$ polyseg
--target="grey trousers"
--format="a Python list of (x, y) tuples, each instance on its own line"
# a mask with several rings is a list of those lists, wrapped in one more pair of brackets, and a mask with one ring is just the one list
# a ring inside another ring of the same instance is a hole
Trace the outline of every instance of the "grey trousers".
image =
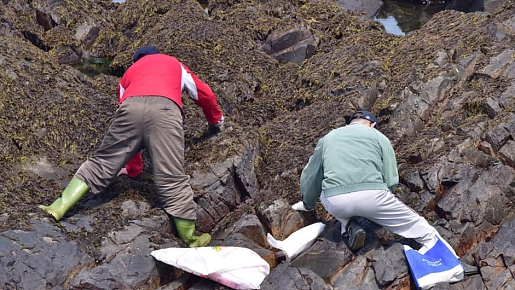
[(167, 98), (155, 96), (130, 97), (123, 102), (116, 112), (115, 118), (104, 138), (100, 147), (91, 158), (82, 164), (74, 177), (85, 182), (90, 188), (91, 193), (96, 194), (103, 192), (132, 157), (143, 148), (147, 150), (151, 159), (155, 190), (157, 198), (165, 212), (175, 217), (192, 220), (196, 220), (196, 204), (193, 199), (193, 192), (189, 183), (190, 177), (184, 173), (184, 138), (182, 113), (177, 104)]

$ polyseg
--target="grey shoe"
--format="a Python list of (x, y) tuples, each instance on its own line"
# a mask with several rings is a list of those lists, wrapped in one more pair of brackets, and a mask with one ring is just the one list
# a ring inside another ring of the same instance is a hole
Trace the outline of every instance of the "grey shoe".
[(346, 229), (346, 233), (343, 236), (346, 243), (349, 248), (353, 251), (357, 250), (363, 247), (365, 242), (366, 234), (365, 230), (359, 225), (359, 223), (354, 220), (351, 219), (347, 225)]

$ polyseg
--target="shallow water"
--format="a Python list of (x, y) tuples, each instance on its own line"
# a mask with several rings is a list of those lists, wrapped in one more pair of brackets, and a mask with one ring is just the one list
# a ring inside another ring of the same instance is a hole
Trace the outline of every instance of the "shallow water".
[(84, 60), (80, 62), (72, 64), (73, 67), (85, 74), (91, 77), (93, 77), (99, 74), (107, 74), (107, 75), (111, 74), (109, 66), (112, 61), (112, 59), (101, 59), (95, 58), (97, 59), (90, 59)]
[(386, 16), (386, 18), (379, 18), (375, 17), (374, 20), (378, 21), (383, 24), (387, 32), (396, 35), (400, 35), (404, 36), (405, 32), (400, 28), (398, 23), (394, 16), (389, 15), (391, 16)]
[(380, 22), (384, 25), (387, 32), (396, 35), (404, 35), (408, 33), (419, 29), (430, 20), (433, 15), (444, 10), (445, 5), (431, 6), (410, 3), (408, 2), (403, 2), (383, 0), (384, 4), (373, 19)]

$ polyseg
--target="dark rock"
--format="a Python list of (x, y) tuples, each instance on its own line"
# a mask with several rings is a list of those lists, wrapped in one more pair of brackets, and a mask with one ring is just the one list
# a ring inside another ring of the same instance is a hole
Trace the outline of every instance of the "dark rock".
[[(515, 253), (512, 248), (511, 245), (515, 236), (513, 235), (514, 227), (515, 223), (513, 219), (508, 221), (500, 227), (496, 235), (492, 238), (490, 242), (480, 247), (477, 258), (482, 271), (484, 266), (497, 267), (502, 267), (511, 266), (515, 260)], [(487, 261), (495, 261), (493, 263)]]
[(45, 30), (46, 31), (52, 29), (52, 28), (57, 26), (57, 24), (52, 18), (50, 14), (39, 10), (36, 10), (36, 20), (38, 24), (42, 26)]
[(276, 31), (269, 35), (263, 46), (263, 50), (283, 63), (291, 62), (299, 64), (312, 56), (315, 52), (319, 42), (318, 37), (310, 32), (308, 28), (304, 27), (299, 27), (285, 32)]
[(46, 285), (60, 289), (64, 289), (63, 286), (73, 272), (73, 269), (83, 267), (89, 260), (87, 256), (81, 253), (77, 242), (73, 241), (67, 241), (65, 237), (61, 234), (58, 228), (50, 225), (46, 222), (41, 222), (33, 219), (32, 224), (33, 230), (29, 232), (27, 231), (15, 230), (6, 231), (0, 235), (0, 243), (2, 246), (0, 252), (0, 263), (5, 271), (0, 271), (5, 274), (0, 274), (0, 285), (4, 288), (19, 288), (42, 289), (42, 285)]
[(303, 213), (292, 210), (291, 205), (281, 199), (277, 199), (271, 204), (264, 208), (265, 204), (261, 204), (258, 208), (257, 215), (267, 231), (269, 233), (277, 240), (284, 240), (292, 233), (303, 227), (308, 225), (315, 221), (314, 212), (308, 212)]
[(401, 244), (396, 243), (392, 246), (385, 250), (379, 249), (374, 251), (369, 255), (372, 259), (372, 265), (374, 269), (375, 273), (376, 280), (378, 283), (379, 287), (384, 287), (392, 284), (395, 280), (404, 278), (408, 276), (408, 267), (405, 259), (403, 255), (404, 253), (403, 249)]
[(356, 289), (380, 289), (377, 284), (375, 276), (374, 269), (368, 265), (367, 258), (361, 255), (357, 256), (353, 263), (349, 264), (345, 267), (336, 275), (334, 279), (333, 286), (338, 289), (344, 289), (349, 290)]
[(425, 187), (425, 185), (423, 180), (421, 177), (420, 172), (416, 171), (411, 173), (407, 176), (406, 183), (409, 187), (412, 192), (418, 192), (422, 191)]
[(509, 137), (509, 132), (505, 129), (503, 125), (499, 125), (494, 129), (492, 131), (486, 132), (486, 136), (485, 140), (491, 144), (495, 152), (499, 151), (504, 145), (507, 141)]
[(515, 141), (511, 140), (507, 140), (507, 141), (499, 151), (499, 157), (500, 159), (503, 163), (512, 167), (515, 167)]
[(266, 277), (264, 282), (260, 285), (260, 289), (265, 290), (269, 289), (269, 290), (281, 288), (288, 289), (313, 289), (311, 290), (320, 289), (324, 290), (327, 289), (331, 289), (331, 287), (325, 283), (323, 279), (315, 274), (312, 270), (300, 268), (300, 269), (293, 267), (287, 262), (283, 262), (271, 271), (270, 275)]
[(350, 262), (351, 258), (351, 254), (344, 244), (338, 245), (323, 239), (322, 241), (317, 241), (306, 253), (299, 255), (296, 259), (292, 261), (292, 266), (299, 268), (305, 268), (312, 271), (324, 279), (329, 279), (335, 275), (341, 268)]
[(263, 247), (267, 245), (265, 229), (259, 220), (256, 215), (246, 215), (239, 220), (234, 226), (234, 229), (231, 230), (232, 233), (240, 233), (252, 241)]

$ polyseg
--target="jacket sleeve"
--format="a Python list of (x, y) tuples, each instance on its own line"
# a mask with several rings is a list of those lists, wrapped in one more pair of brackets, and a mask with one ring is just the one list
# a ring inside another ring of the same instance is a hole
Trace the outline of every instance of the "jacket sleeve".
[(143, 167), (142, 156), (141, 152), (139, 152), (133, 156), (126, 165), (127, 172), (127, 176), (131, 178), (133, 178), (139, 176), (142, 172)]
[(383, 164), (382, 172), (384, 181), (391, 192), (394, 193), (399, 181), (397, 165), (395, 153), (393, 147), (387, 137), (383, 136), (381, 143)]
[(119, 83), (117, 89), (118, 105), (122, 104), (121, 103), (121, 101), (123, 97), (124, 92), (124, 88), (121, 83)]
[(318, 141), (318, 142), (313, 154), (310, 158), (307, 164), (304, 168), (301, 174), (300, 183), (300, 190), (302, 195), (302, 199), (307, 210), (311, 210), (315, 208), (317, 200), (322, 190), (322, 182), (324, 177), (323, 162), (323, 138)]
[(208, 123), (211, 124), (217, 124), (221, 120), (223, 115), (221, 110), (218, 105), (216, 96), (208, 85), (201, 80), (183, 64), (181, 62), (182, 72), (182, 78), (184, 85), (184, 89), (186, 89), (191, 99), (202, 109)]

